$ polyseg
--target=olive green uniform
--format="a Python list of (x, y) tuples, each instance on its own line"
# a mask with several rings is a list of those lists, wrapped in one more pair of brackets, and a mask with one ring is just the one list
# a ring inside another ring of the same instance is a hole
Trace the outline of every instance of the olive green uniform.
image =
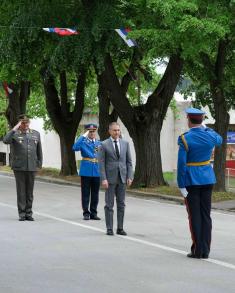
[(18, 130), (17, 131), (11, 130), (3, 139), (4, 144), (10, 144), (11, 153), (10, 154), (10, 164), (12, 169), (13, 169), (16, 181), (17, 197), (18, 211), (20, 217), (31, 216), (32, 214), (33, 193), (35, 174), (38, 168), (42, 168), (42, 150), (40, 136), (39, 132), (30, 129), (25, 132)]

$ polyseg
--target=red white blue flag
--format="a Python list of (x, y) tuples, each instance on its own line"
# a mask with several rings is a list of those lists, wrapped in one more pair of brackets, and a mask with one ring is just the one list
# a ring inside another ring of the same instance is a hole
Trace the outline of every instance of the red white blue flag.
[(129, 47), (133, 47), (138, 45), (137, 44), (135, 40), (128, 38), (128, 33), (132, 30), (128, 28), (121, 28), (119, 29), (115, 29), (115, 30), (125, 42)]
[(79, 31), (76, 30), (71, 28), (43, 28), (43, 30), (48, 32), (55, 33), (61, 36), (77, 35), (79, 34)]
[(13, 93), (13, 89), (11, 89), (7, 83), (7, 82), (4, 81), (2, 84), (3, 84), (3, 86), (6, 96), (8, 96)]

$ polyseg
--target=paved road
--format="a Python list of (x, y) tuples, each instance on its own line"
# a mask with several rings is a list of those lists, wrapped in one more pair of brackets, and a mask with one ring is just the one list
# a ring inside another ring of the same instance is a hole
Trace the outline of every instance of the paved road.
[(0, 256), (0, 293), (104, 293), (157, 293), (161, 292), (198, 293), (234, 292), (235, 268), (235, 214), (229, 214), (217, 212), (213, 212), (213, 237), (211, 259), (207, 260), (195, 260), (185, 257), (190, 245), (190, 239), (188, 231), (187, 214), (183, 206), (163, 202), (127, 197), (125, 228), (128, 233), (128, 237), (115, 236), (111, 237), (105, 235), (103, 207), (103, 193), (101, 193), (100, 206), (99, 211), (103, 221), (83, 221), (81, 215), (80, 190), (76, 187), (37, 182), (35, 188), (34, 214), (36, 222), (18, 222), (16, 207), (15, 183), (13, 178), (0, 176), (0, 233), (1, 237)]

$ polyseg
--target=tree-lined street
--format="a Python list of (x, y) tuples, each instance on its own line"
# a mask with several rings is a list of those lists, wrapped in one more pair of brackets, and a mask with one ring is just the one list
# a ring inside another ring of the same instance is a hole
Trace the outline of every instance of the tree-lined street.
[(186, 255), (191, 243), (188, 229), (187, 216), (184, 206), (153, 200), (145, 200), (140, 198), (128, 197), (125, 224), (125, 228), (128, 233), (127, 237), (105, 235), (105, 228), (103, 208), (104, 200), (102, 191), (99, 208), (100, 221), (83, 221), (81, 213), (80, 192), (79, 187), (36, 182), (34, 211), (36, 222), (18, 222), (16, 206), (15, 186), (14, 177), (0, 176), (0, 229), (1, 233), (0, 270), (1, 278), (0, 291), (5, 293), (52, 292), (100, 292), (104, 293), (119, 292), (234, 292), (235, 260), (234, 250), (235, 240), (234, 214), (228, 214), (217, 211), (212, 213), (213, 223), (213, 235), (210, 259), (206, 260), (187, 259)]

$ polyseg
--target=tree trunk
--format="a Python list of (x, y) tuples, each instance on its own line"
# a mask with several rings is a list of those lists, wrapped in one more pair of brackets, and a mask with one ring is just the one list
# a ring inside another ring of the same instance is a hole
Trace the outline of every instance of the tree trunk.
[(227, 49), (229, 41), (227, 39), (223, 40), (220, 40), (218, 44), (218, 48), (216, 60), (214, 66), (209, 68), (213, 68), (213, 75), (211, 75), (210, 85), (213, 101), (215, 112), (215, 130), (221, 135), (223, 139), (223, 143), (221, 148), (216, 148), (215, 153), (214, 166), (217, 182), (215, 186), (215, 190), (220, 191), (226, 191), (225, 182), (226, 155), (226, 148), (227, 144), (226, 142), (227, 138), (227, 134), (230, 117), (228, 113), (228, 108), (227, 103), (224, 92), (224, 82), (225, 66), (227, 54)]
[(160, 121), (152, 121), (144, 125), (144, 127), (137, 128), (135, 134), (132, 138), (134, 143), (136, 154), (136, 161), (135, 174), (133, 183), (133, 187), (151, 187), (161, 185), (165, 185), (166, 183), (163, 177), (161, 157), (160, 143), (161, 123)]
[(55, 80), (53, 75), (45, 69), (41, 71), (43, 79), (43, 83), (45, 92), (46, 103), (46, 107), (53, 126), (58, 134), (60, 139), (61, 155), (61, 169), (60, 174), (65, 176), (70, 175), (76, 175), (77, 171), (75, 158), (75, 154), (72, 149), (74, 142), (78, 126), (81, 120), (83, 112), (84, 106), (85, 86), (86, 74), (83, 68), (78, 75), (77, 82), (77, 87), (75, 97), (75, 103), (73, 111), (70, 111), (70, 101), (67, 94), (67, 88), (66, 73), (61, 71), (60, 76), (60, 96), (57, 90), (55, 84)]
[(218, 90), (213, 90), (213, 94), (215, 102), (214, 101), (215, 115), (215, 131), (219, 133), (222, 137), (223, 141), (223, 143), (221, 147), (215, 149), (214, 162), (214, 169), (217, 181), (216, 186), (215, 184), (214, 190), (219, 191), (226, 191), (225, 180), (226, 158), (227, 138), (227, 134), (229, 123), (230, 117), (227, 110), (226, 105), (226, 101), (224, 97), (222, 92)]
[(6, 114), (5, 114), (9, 125), (12, 129), (18, 122), (18, 116), (21, 114), (26, 114), (26, 104), (28, 99), (30, 95), (30, 82), (28, 81), (21, 81), (20, 84), (12, 84), (14, 83), (9, 84), (9, 86), (13, 91), (12, 93), (7, 96), (8, 101), (8, 105), (6, 110)]
[(110, 56), (108, 55), (105, 60), (105, 72), (106, 85), (109, 91), (110, 99), (116, 110), (120, 118), (124, 124), (133, 140), (136, 153), (136, 164), (134, 181), (133, 186), (154, 186), (166, 184), (163, 178), (163, 173), (162, 169), (160, 145), (160, 134), (165, 116), (170, 102), (173, 96), (174, 92), (179, 80), (183, 64), (183, 60), (178, 55), (174, 55), (169, 59), (169, 63), (163, 76), (155, 90), (148, 98), (147, 103), (136, 107), (131, 106), (126, 96), (126, 92), (121, 85), (118, 79)]
[(75, 157), (75, 153), (72, 149), (72, 147), (74, 143), (74, 138), (73, 134), (71, 138), (67, 136), (68, 132), (66, 131), (62, 134), (61, 132), (59, 136), (60, 138), (61, 158), (61, 172), (60, 170), (61, 175), (73, 175), (77, 174), (77, 170)]
[(111, 122), (117, 121), (118, 117), (117, 113), (115, 109), (112, 109), (110, 99), (109, 97), (109, 93), (105, 84), (105, 79), (104, 74), (97, 74), (97, 79), (99, 86), (98, 92), (99, 106), (99, 127), (98, 132), (101, 140), (106, 140), (109, 136), (108, 127)]

